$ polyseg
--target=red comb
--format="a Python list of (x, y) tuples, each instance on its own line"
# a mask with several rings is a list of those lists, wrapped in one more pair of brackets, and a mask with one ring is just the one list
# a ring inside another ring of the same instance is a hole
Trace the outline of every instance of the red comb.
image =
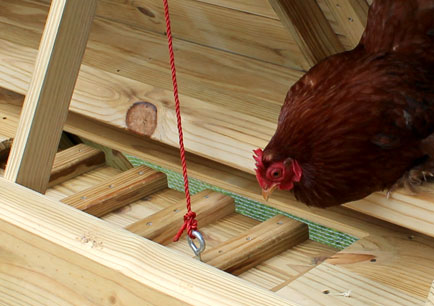
[(259, 149), (253, 150), (254, 154), (253, 157), (256, 162), (256, 165), (259, 169), (259, 167), (263, 167), (262, 157), (263, 153), (262, 149), (258, 148)]

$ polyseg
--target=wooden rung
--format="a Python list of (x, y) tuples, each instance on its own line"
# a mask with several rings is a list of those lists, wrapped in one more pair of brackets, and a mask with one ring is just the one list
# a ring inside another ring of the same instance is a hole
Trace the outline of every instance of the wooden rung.
[(278, 215), (254, 227), (239, 236), (222, 243), (218, 246), (205, 251), (202, 255), (202, 261), (220, 269), (238, 275), (264, 261), (308, 239), (308, 228), (306, 224), (300, 222), (281, 215)]
[(49, 186), (53, 186), (58, 184), (96, 168), (105, 163), (105, 156), (102, 151), (83, 144), (79, 144), (72, 147), (56, 153), (54, 162), (50, 177)]
[(434, 282), (433, 282), (431, 287), (430, 290), (427, 301), (426, 302), (425, 306), (434, 306)]
[[(160, 211), (127, 227), (128, 230), (146, 238), (164, 245), (170, 243), (177, 232), (183, 223), (183, 215), (187, 212), (186, 208), (185, 199), (176, 204)], [(193, 196), (192, 199), (192, 209), (197, 214), (196, 218), (199, 228), (216, 221), (234, 212), (235, 210), (234, 200), (230, 197), (217, 192), (207, 190)]]
[(154, 170), (144, 166), (140, 166), (121, 173), (113, 178), (83, 191), (68, 197), (61, 201), (88, 213), (99, 217), (152, 194), (163, 189), (168, 188), (166, 176), (165, 174)]
[(13, 142), (11, 138), (0, 135), (0, 168), (4, 169), (6, 165), (7, 161), (10, 151), (12, 143)]

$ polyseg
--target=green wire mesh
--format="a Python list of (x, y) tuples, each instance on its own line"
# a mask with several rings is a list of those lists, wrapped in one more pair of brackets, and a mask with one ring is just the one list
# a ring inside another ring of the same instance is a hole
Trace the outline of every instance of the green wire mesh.
[[(309, 235), (310, 239), (338, 249), (342, 249), (348, 246), (357, 240), (357, 238), (341, 232), (319, 225), (279, 210), (275, 209), (233, 193), (211, 185), (193, 178), (189, 178), (190, 193), (194, 194), (207, 189), (223, 193), (235, 199), (236, 212), (257, 220), (260, 221), (264, 221), (278, 214), (281, 214), (307, 224), (309, 228)], [(184, 185), (182, 175), (178, 173), (139, 159), (139, 158), (126, 154), (125, 155), (134, 166), (145, 165), (149, 167), (167, 174), (169, 188), (184, 192)]]

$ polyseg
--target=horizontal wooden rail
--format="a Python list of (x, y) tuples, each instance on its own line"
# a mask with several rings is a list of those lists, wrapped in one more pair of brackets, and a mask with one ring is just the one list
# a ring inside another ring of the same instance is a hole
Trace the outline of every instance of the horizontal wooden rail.
[(211, 249), (205, 251), (202, 255), (202, 260), (211, 265), (236, 275), (240, 274), (262, 262), (277, 255), (286, 250), (308, 239), (309, 235), (307, 225), (297, 221), (281, 215), (278, 215), (257, 225), (241, 235), (227, 241)]
[(167, 188), (167, 179), (165, 174), (151, 169), (144, 166), (140, 166), (126, 171), (111, 179), (103, 182), (95, 186), (70, 196), (62, 200), (62, 202), (96, 216), (102, 216), (112, 211), (120, 208), (160, 190)]
[[(183, 223), (183, 217), (187, 211), (184, 199), (178, 203), (160, 211), (125, 228), (134, 233), (164, 245), (170, 243)], [(222, 218), (234, 212), (235, 210), (234, 200), (230, 197), (216, 192), (208, 191), (204, 191), (192, 197), (192, 209), (197, 215), (198, 227), (205, 226)]]

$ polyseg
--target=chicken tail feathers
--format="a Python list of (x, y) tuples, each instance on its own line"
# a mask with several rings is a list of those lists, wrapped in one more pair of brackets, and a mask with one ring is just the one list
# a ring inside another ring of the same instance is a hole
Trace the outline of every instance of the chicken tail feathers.
[(364, 47), (367, 52), (372, 53), (388, 52), (407, 53), (413, 56), (421, 56), (425, 58), (430, 62), (434, 61), (434, 0), (375, 0), (369, 9), (368, 22), (366, 28), (359, 45)]

